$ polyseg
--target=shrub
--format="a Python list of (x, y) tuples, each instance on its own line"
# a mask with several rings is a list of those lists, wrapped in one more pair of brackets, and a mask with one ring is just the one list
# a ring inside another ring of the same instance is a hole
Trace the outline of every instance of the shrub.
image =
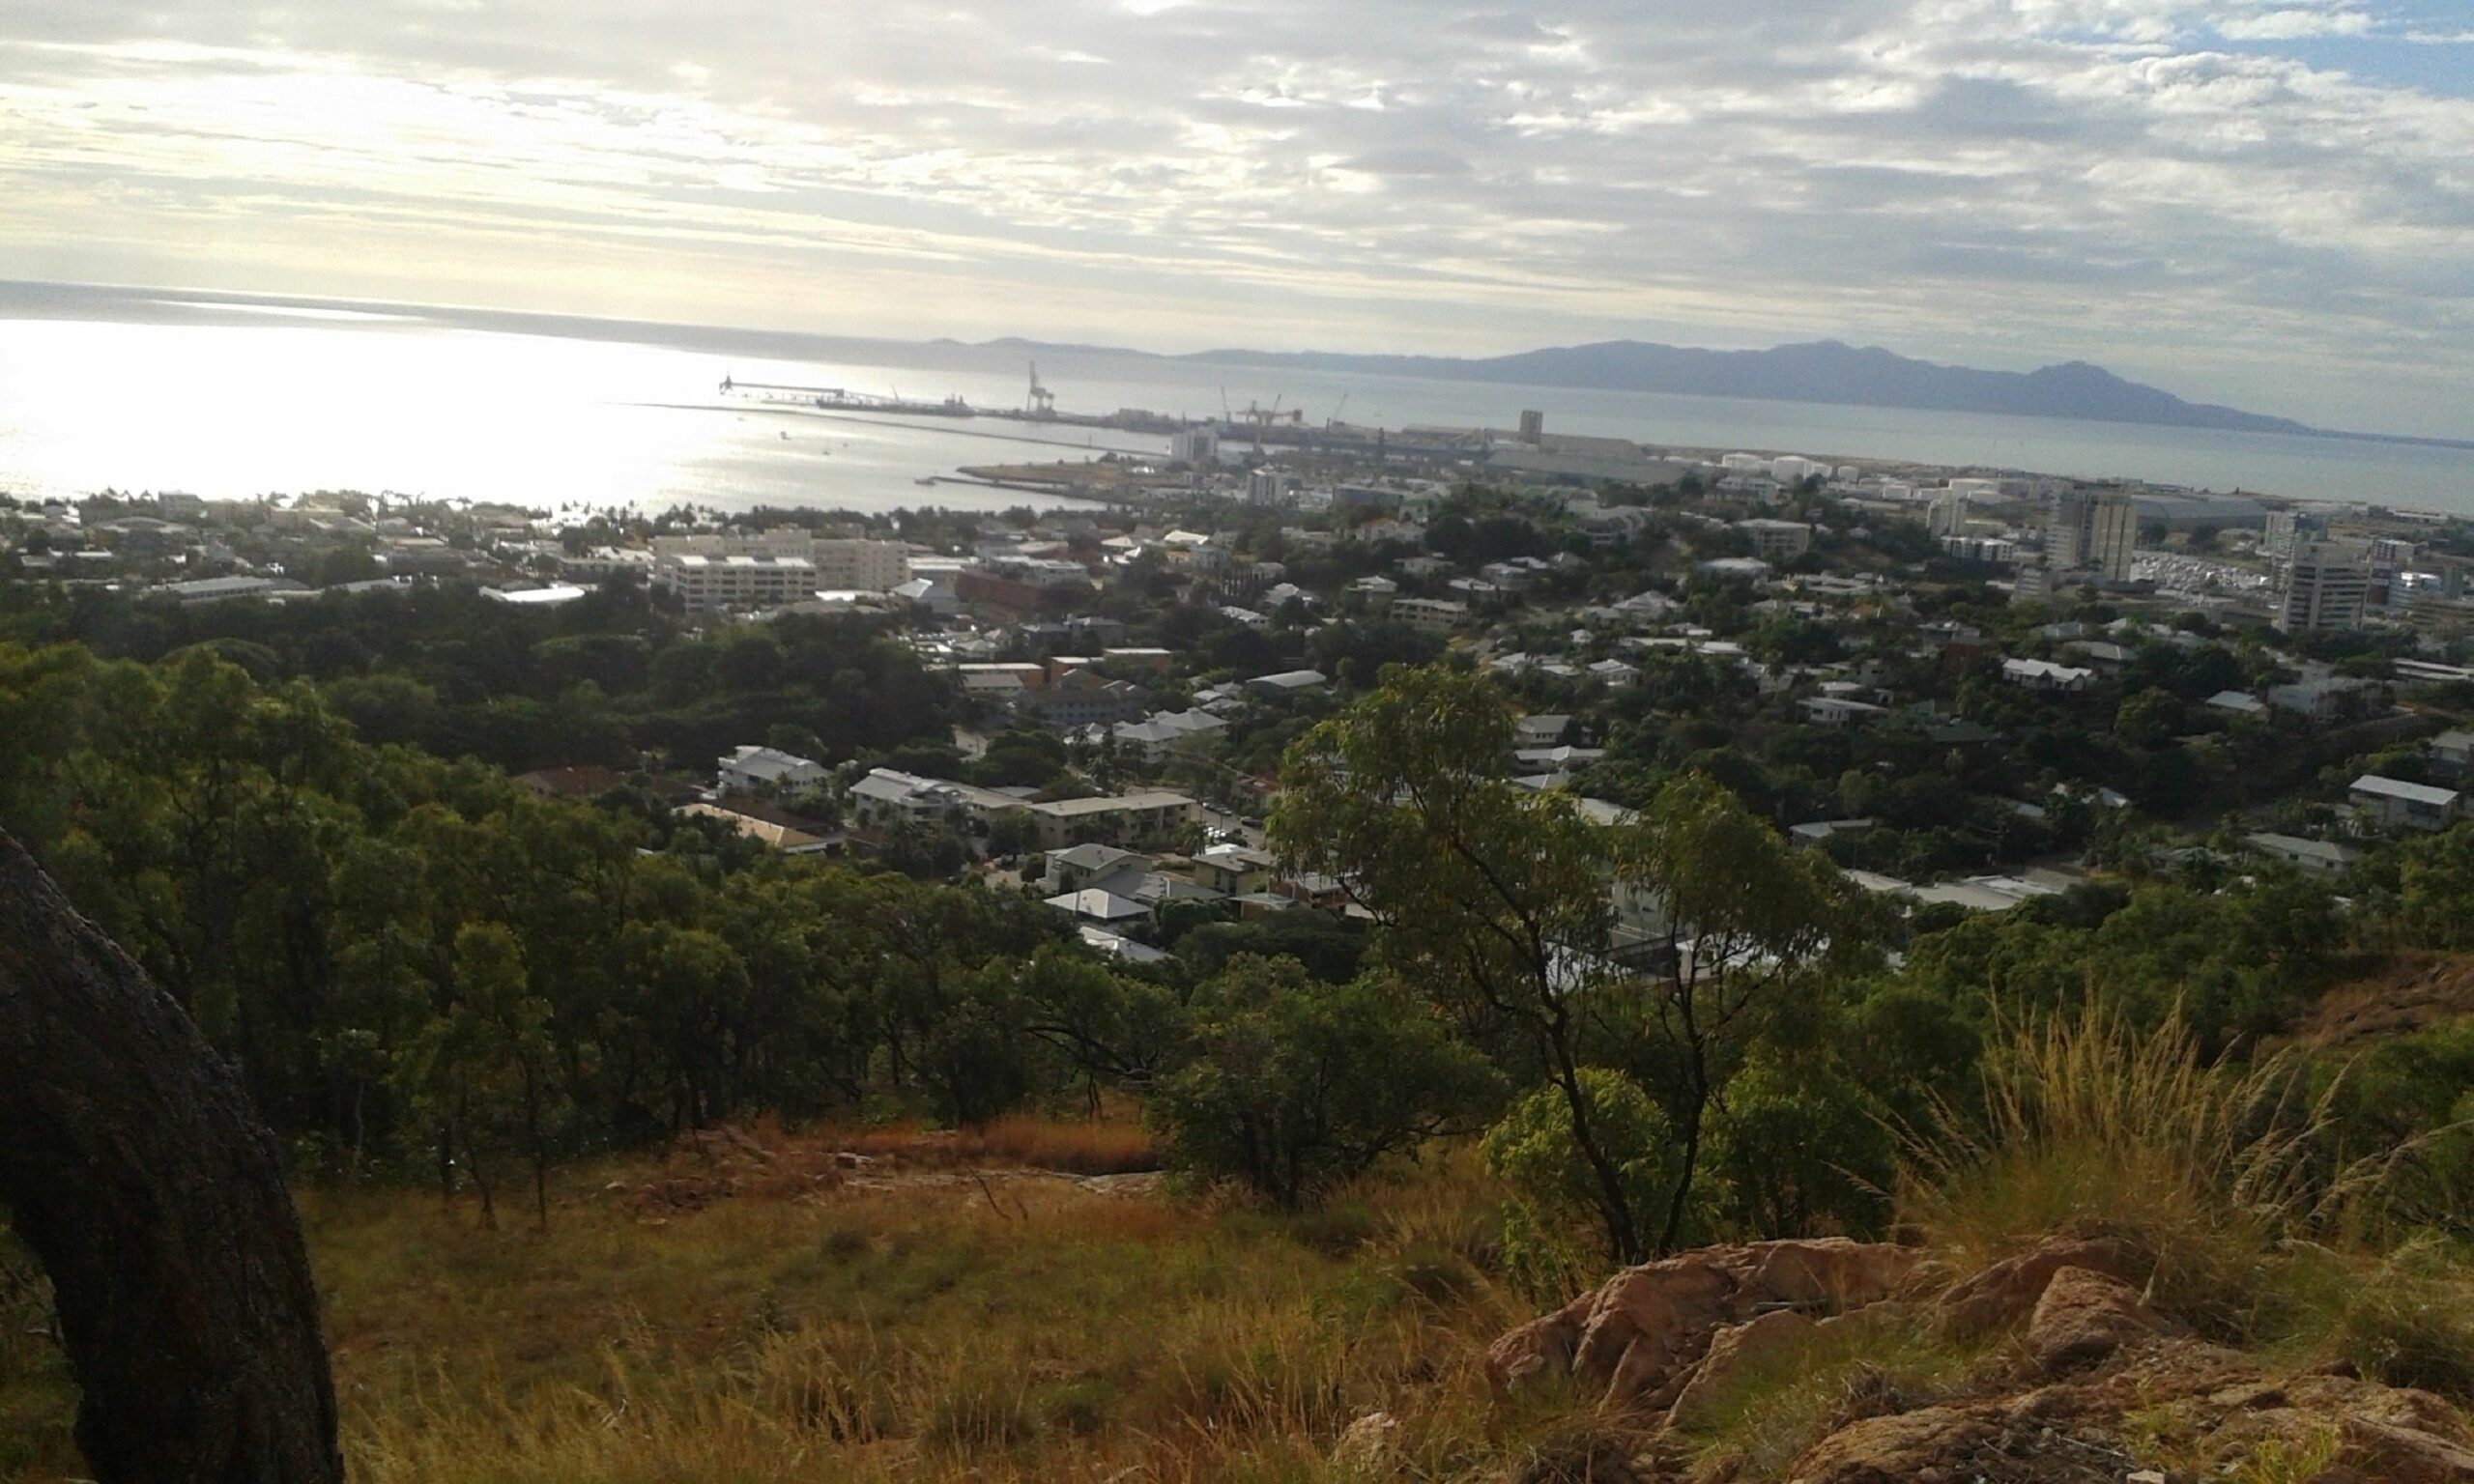
[(1428, 1011), (1392, 983), (1366, 977), (1335, 988), (1310, 985), (1294, 960), (1239, 959), (1201, 993), (1200, 1056), (1160, 1085), (1149, 1108), (1172, 1166), (1207, 1180), (1232, 1180), (1286, 1208), (1304, 1205), (1385, 1156), (1459, 1126), (1491, 1099), (1494, 1075), (1478, 1052), (1451, 1038)]
[[(1486, 1134), (1482, 1147), (1489, 1169), (1513, 1188), (1505, 1222), (1506, 1268), (1515, 1283), (1541, 1299), (1566, 1296), (1597, 1279), (1609, 1258), (1597, 1221), (1597, 1175), (1575, 1139), (1570, 1102), (1560, 1088), (1550, 1085), (1534, 1090)], [(1587, 1068), (1577, 1073), (1593, 1132), (1616, 1161), (1624, 1197), (1635, 1213), (1660, 1213), (1676, 1184), (1682, 1153), (1666, 1115), (1640, 1086), (1612, 1069)], [(1699, 1188), (1706, 1196), (1715, 1182), (1702, 1182)]]

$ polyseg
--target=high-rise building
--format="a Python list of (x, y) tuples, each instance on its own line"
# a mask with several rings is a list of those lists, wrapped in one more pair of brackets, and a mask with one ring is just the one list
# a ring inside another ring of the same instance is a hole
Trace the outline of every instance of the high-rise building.
[(1543, 411), (1524, 410), (1518, 415), (1518, 439), (1522, 443), (1537, 445), (1542, 442), (1543, 430)]
[(1953, 536), (1962, 532), (1969, 522), (1969, 502), (1963, 494), (1949, 493), (1936, 497), (1928, 507), (1927, 523), (1929, 533), (1938, 538)]
[(2127, 581), (2131, 573), (2138, 528), (2137, 502), (2123, 494), (2108, 494), (2096, 500), (2086, 563), (2112, 581)]
[(2289, 510), (2270, 510), (2266, 515), (2262, 548), (2264, 555), (2277, 561), (2286, 561), (2292, 557), (2299, 543), (2301, 518), (2297, 512)]
[(2085, 564), (2085, 554), (2092, 519), (2093, 497), (2086, 492), (2063, 491), (2056, 499), (2053, 512), (2047, 524), (2045, 546), (2045, 566), (2054, 571), (2073, 570)]
[(2129, 578), (2137, 532), (2137, 503), (2126, 495), (2070, 490), (2057, 495), (2047, 531), (2046, 564), (2057, 572), (2086, 568), (2113, 582)]
[(2276, 628), (2287, 633), (2360, 627), (2368, 597), (2370, 571), (2366, 553), (2360, 548), (2343, 543), (2312, 542), (2299, 545), (2287, 569), (2276, 619)]

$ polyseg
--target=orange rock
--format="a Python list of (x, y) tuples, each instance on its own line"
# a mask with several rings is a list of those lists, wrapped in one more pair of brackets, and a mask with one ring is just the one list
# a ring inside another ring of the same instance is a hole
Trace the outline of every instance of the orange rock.
[(2102, 1361), (2132, 1341), (2159, 1331), (2161, 1325), (2133, 1289), (2114, 1276), (2076, 1266), (2066, 1266), (2054, 1270), (2035, 1305), (2026, 1336), (2029, 1352), (2051, 1373)]
[(2154, 1266), (2154, 1257), (2131, 1241), (2110, 1238), (2087, 1239), (2049, 1238), (2029, 1251), (2001, 1260), (1950, 1289), (1941, 1300), (1944, 1316), (1951, 1327), (1965, 1332), (1979, 1332), (2010, 1325), (2032, 1312), (2054, 1273), (2065, 1267), (2077, 1268), (2133, 1284), (2143, 1283)]

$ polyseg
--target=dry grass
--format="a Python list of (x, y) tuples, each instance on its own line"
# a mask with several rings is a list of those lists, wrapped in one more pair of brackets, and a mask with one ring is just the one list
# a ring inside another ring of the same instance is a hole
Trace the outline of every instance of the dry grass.
[(1913, 1150), (1901, 1191), (1902, 1217), (1966, 1272), (2055, 1232), (2125, 1236), (2144, 1243), (2159, 1259), (2152, 1296), (2170, 1311), (2226, 1339), (2244, 1338), (2260, 1324), (2268, 1254), (2281, 1240), (2331, 1232), (2381, 1173), (2374, 1163), (2333, 1172), (2315, 1163), (2326, 1132), (2329, 1094), (2311, 1099), (2298, 1056), (2284, 1053), (2241, 1065), (2201, 1066), (2193, 1038), (2176, 1023), (2143, 1035), (2097, 1002), (2077, 1014), (2017, 1029), (1988, 1064), (1983, 1106), (1972, 1114), (1946, 1108)]
[[(1469, 1478), (1491, 1470), (1520, 1439), (1489, 1441), (1480, 1362), (1485, 1343), (1528, 1313), (1481, 1267), (1494, 1188), (1459, 1163), (1352, 1191), (1341, 1241), (1329, 1224), (1090, 1188), (1055, 1175), (989, 1173), (996, 1199), (962, 1176), (736, 1198), (642, 1217), (603, 1185), (644, 1166), (576, 1172), (559, 1192), (549, 1233), (479, 1230), (471, 1212), (412, 1191), (304, 1192), (304, 1214), (328, 1309), (352, 1477), (374, 1484), (849, 1480), (1316, 1480), (1333, 1477), (1332, 1442), (1354, 1418), (1381, 1408), (1399, 1417), (1400, 1478)], [(0, 1338), (0, 1415), (24, 1424), (14, 1454), (0, 1450), (0, 1480), (74, 1477), (66, 1386), (36, 1384), (41, 1356)]]
[(1008, 1115), (979, 1127), (946, 1131), (905, 1123), (844, 1133), (828, 1131), (809, 1136), (855, 1154), (909, 1165), (963, 1166), (1008, 1164), (1084, 1175), (1136, 1173), (1159, 1170), (1161, 1157), (1147, 1128), (1128, 1121), (1066, 1121), (1031, 1115)]

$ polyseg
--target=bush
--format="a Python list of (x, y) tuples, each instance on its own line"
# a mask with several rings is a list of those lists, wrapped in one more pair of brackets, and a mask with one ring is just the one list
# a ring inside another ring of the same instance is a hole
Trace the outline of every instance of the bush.
[[(1610, 1259), (1598, 1220), (1597, 1177), (1575, 1138), (1571, 1107), (1563, 1090), (1550, 1084), (1529, 1093), (1483, 1139), (1487, 1167), (1514, 1189), (1506, 1213), (1506, 1267), (1515, 1282), (1540, 1299), (1564, 1297), (1597, 1280)], [(1577, 1073), (1592, 1130), (1617, 1165), (1624, 1198), (1636, 1213), (1662, 1215), (1680, 1175), (1681, 1152), (1666, 1115), (1638, 1084), (1611, 1069), (1584, 1068)], [(1714, 1182), (1702, 1182), (1704, 1199)]]
[(1232, 1180), (1286, 1208), (1304, 1205), (1390, 1153), (1413, 1148), (1426, 1138), (1465, 1125), (1493, 1099), (1493, 1072), (1477, 1052), (1451, 1038), (1426, 1009), (1390, 982), (1366, 977), (1336, 988), (1311, 985), (1296, 961), (1242, 958), (1197, 992), (1199, 1056), (1160, 1084), (1149, 1108), (1171, 1166), (1206, 1180)]

